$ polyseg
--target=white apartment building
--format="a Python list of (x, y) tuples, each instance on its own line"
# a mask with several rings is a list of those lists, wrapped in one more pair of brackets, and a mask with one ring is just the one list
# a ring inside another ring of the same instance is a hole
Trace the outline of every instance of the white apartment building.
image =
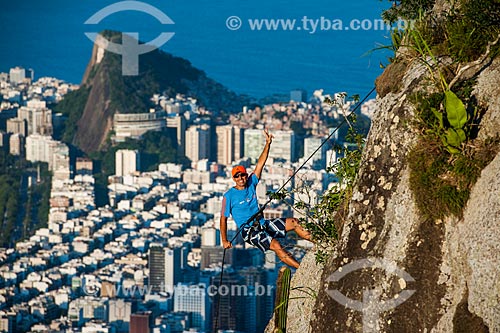
[(229, 125), (223, 126), (216, 126), (217, 146), (217, 163), (224, 165), (230, 165), (235, 160), (234, 147), (235, 140), (234, 130), (233, 126)]
[(314, 152), (314, 154), (309, 161), (308, 165), (312, 166), (316, 166), (320, 169), (325, 169), (326, 153), (328, 146), (329, 145), (325, 144), (315, 153), (316, 149), (322, 145), (324, 139), (320, 137), (308, 137), (304, 139), (304, 154), (303, 156), (304, 160), (310, 157)]
[(201, 245), (204, 246), (216, 246), (220, 245), (219, 243), (220, 235), (220, 231), (214, 227), (210, 226), (204, 226), (201, 228), (202, 232), (202, 236)]
[(9, 152), (10, 154), (18, 156), (23, 154), (24, 152), (24, 137), (20, 134), (15, 134), (11, 135), (9, 139)]
[(234, 160), (239, 160), (245, 157), (244, 154), (244, 129), (236, 126), (234, 128)]
[(127, 114), (122, 114), (116, 113), (113, 117), (113, 128), (115, 132), (115, 141), (123, 141), (127, 138), (140, 138), (145, 133), (149, 131), (159, 131), (165, 128), (165, 112), (149, 112), (151, 113)]
[(21, 119), (17, 118), (13, 118), (11, 119), (7, 119), (6, 124), (6, 129), (8, 133), (20, 134), (21, 135), (25, 137), (28, 135), (27, 127), (27, 123), (26, 120)]
[(54, 178), (62, 180), (71, 178), (70, 168), (70, 164), (69, 147), (65, 144), (58, 142), (53, 149), (53, 153), (51, 158), (49, 161), (49, 168), (54, 171)]
[(230, 125), (223, 126), (217, 126), (216, 130), (217, 144), (217, 163), (224, 165), (231, 165), (235, 161), (240, 159), (244, 157), (243, 152), (243, 130), (242, 128)]
[[(274, 137), (270, 152), (269, 153), (269, 157), (274, 158), (281, 158), (288, 162), (294, 162), (296, 158), (295, 153), (295, 134), (291, 131), (272, 131), (271, 133)], [(254, 164), (258, 159), (266, 142), (266, 138), (263, 133), (263, 130), (259, 129), (247, 129), (245, 132), (245, 156), (251, 159)]]
[(181, 248), (175, 247), (177, 248), (165, 248), (165, 286), (173, 286), (177, 284), (181, 279)]
[(188, 312), (192, 314), (192, 326), (198, 328), (202, 331), (207, 331), (210, 329), (209, 325), (210, 321), (209, 318), (211, 310), (208, 293), (204, 284), (194, 285), (188, 285), (178, 284), (174, 290), (174, 312)]
[(17, 118), (21, 120), (25, 120), (27, 123), (27, 135), (35, 134), (50, 135), (53, 133), (52, 118), (52, 111), (46, 107), (45, 101), (33, 100), (27, 101), (27, 106), (19, 108)]
[(124, 149), (116, 151), (115, 156), (115, 174), (118, 176), (124, 176), (129, 175), (136, 172), (140, 170), (140, 153), (136, 150), (129, 150)]
[(246, 129), (244, 133), (244, 153), (245, 157), (250, 158), (253, 164), (255, 163), (260, 155), (265, 144), (266, 140), (262, 129)]
[(67, 145), (61, 142), (55, 140), (50, 136), (35, 134), (26, 137), (26, 160), (34, 162), (47, 162), (50, 170), (58, 170), (69, 176), (69, 149)]
[(192, 162), (196, 162), (202, 159), (208, 159), (210, 156), (210, 127), (205, 124), (201, 125), (197, 125), (191, 126), (187, 129), (186, 134), (186, 139), (185, 154)]
[[(274, 137), (273, 142), (270, 150), (269, 157), (274, 158), (278, 158), (283, 159), (288, 162), (293, 162), (296, 160), (295, 147), (295, 135), (293, 131), (274, 131), (271, 133)], [(259, 149), (262, 150), (263, 146), (262, 144)]]
[(14, 84), (19, 84), (23, 82), (26, 76), (26, 71), (24, 68), (18, 67), (14, 67), (16, 68), (11, 68), (9, 72), (9, 78), (11, 83)]

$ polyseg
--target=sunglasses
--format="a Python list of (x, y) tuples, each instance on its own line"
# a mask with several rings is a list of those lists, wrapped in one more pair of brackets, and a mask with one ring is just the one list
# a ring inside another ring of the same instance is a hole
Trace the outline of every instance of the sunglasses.
[(238, 173), (234, 175), (233, 178), (237, 179), (241, 177), (246, 177), (249, 175), (246, 173)]

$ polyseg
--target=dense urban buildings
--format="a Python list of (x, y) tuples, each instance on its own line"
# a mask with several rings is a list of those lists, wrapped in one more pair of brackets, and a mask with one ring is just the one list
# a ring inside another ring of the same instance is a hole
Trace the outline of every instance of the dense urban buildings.
[[(170, 163), (160, 163), (154, 171), (142, 171), (140, 150), (121, 149), (115, 153), (115, 174), (110, 176), (107, 191), (109, 206), (96, 206), (93, 162), (87, 157), (70, 162), (68, 146), (52, 137), (54, 116), (44, 103), (59, 102), (66, 92), (78, 88), (55, 79), (42, 78), (35, 82), (22, 68), (14, 68), (7, 74), (0, 74), (1, 113), (5, 118), (1, 133), (2, 148), (14, 155), (23, 156), (29, 161), (47, 164), (52, 173), (48, 223), (28, 238), (16, 243), (14, 248), (0, 248), (0, 332), (84, 332), (88, 333), (117, 332), (212, 332), (218, 315), (218, 329), (250, 333), (262, 331), (272, 315), (277, 271), (281, 264), (272, 253), (264, 254), (237, 238), (232, 249), (226, 252), (223, 281), (220, 276), (223, 252), (220, 242), (219, 222), (221, 195), (234, 184), (228, 172), (237, 162), (251, 168), (263, 148), (263, 128), (268, 128), (275, 137), (267, 166), (258, 189), (259, 201), (267, 201), (266, 192), (277, 190), (305, 158), (312, 154), (330, 132), (331, 125), (327, 120), (341, 117), (338, 110), (325, 102), (321, 92), (316, 92), (308, 103), (302, 90), (293, 93), (294, 99), (288, 103), (267, 105), (232, 114), (226, 124), (207, 121), (208, 110), (201, 111), (195, 99), (180, 95), (169, 97), (158, 94), (151, 99), (156, 108), (136, 115), (114, 115), (115, 141), (141, 136), (148, 130), (171, 130), (177, 141), (178, 153), (191, 159), (191, 167)], [(289, 191), (306, 183), (310, 188), (309, 196), (294, 198), (313, 204), (336, 179), (323, 170), (329, 160), (338, 157), (330, 145), (325, 145), (286, 187)], [(302, 218), (304, 213), (290, 210), (289, 203), (272, 202), (264, 213), (266, 218), (288, 215)], [(292, 123), (306, 130), (299, 134), (291, 129)], [(229, 233), (231, 238), (238, 232), (231, 222)], [(298, 244), (291, 236), (288, 240), (290, 247)]]

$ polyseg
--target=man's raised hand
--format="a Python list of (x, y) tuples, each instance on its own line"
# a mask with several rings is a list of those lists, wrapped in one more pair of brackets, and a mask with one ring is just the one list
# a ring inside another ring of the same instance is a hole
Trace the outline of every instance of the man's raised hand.
[(271, 135), (267, 129), (264, 129), (264, 133), (266, 137), (266, 143), (270, 143), (268, 144), (272, 143), (272, 140), (274, 137), (272, 134)]

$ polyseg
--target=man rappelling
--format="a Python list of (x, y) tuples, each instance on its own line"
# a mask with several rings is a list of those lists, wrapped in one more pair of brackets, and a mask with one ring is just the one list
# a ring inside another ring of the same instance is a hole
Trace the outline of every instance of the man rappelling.
[(231, 174), (235, 185), (225, 193), (223, 197), (220, 224), (222, 244), (225, 249), (231, 248), (232, 244), (227, 238), (227, 223), (228, 217), (232, 216), (238, 227), (242, 229), (241, 231), (244, 241), (258, 248), (264, 252), (268, 250), (274, 251), (281, 261), (294, 268), (298, 268), (299, 264), (291, 254), (282, 247), (277, 238), (284, 238), (288, 231), (294, 230), (299, 237), (311, 241), (311, 234), (301, 226), (296, 218), (284, 217), (271, 220), (266, 220), (259, 212), (258, 198), (256, 192), (256, 187), (261, 177), (262, 171), (266, 163), (269, 153), (273, 137), (267, 130), (263, 130), (266, 137), (266, 143), (252, 174), (248, 174), (245, 167), (241, 165), (233, 167)]

